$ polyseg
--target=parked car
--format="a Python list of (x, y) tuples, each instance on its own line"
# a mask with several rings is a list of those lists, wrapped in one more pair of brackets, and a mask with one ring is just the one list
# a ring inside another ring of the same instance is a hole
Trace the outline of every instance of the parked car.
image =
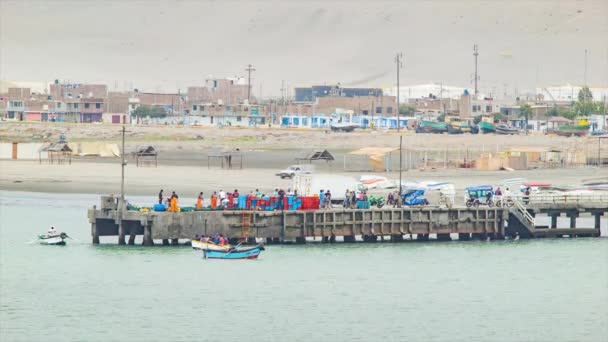
[(302, 174), (310, 174), (314, 172), (314, 165), (307, 164), (304, 164), (300, 165), (291, 165), (285, 169), (275, 174), (283, 179), (287, 178), (292, 179), (297, 175)]

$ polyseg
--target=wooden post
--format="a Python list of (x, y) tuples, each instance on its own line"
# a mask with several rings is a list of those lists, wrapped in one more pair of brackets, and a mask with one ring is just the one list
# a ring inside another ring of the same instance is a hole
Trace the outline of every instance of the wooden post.
[(12, 145), (12, 152), (11, 159), (16, 160), (18, 159), (18, 144), (17, 142), (13, 142)]
[(151, 236), (151, 223), (147, 223), (144, 227), (144, 235), (142, 243), (142, 245), (147, 246), (153, 246), (154, 244), (153, 240)]
[(133, 245), (135, 244), (135, 240), (136, 236), (135, 231), (131, 230), (128, 242), (128, 245)]
[(284, 242), (286, 227), (286, 214), (284, 208), (282, 211), (282, 222), (281, 231), (280, 242), (282, 243)]
[(558, 217), (561, 215), (558, 213), (552, 213), (550, 214), (551, 220), (551, 224), (550, 228), (553, 229), (557, 228), (557, 223)]
[(118, 243), (120, 245), (125, 245), (125, 234), (123, 221), (121, 216), (121, 218), (119, 218), (118, 229), (119, 234)]
[(91, 224), (92, 244), (98, 244), (100, 243), (99, 239), (99, 235), (97, 230), (96, 223), (94, 222), (92, 223)]
[(569, 212), (567, 215), (570, 219), (570, 228), (572, 229), (576, 228), (576, 220), (578, 216), (578, 212), (574, 211), (573, 212)]

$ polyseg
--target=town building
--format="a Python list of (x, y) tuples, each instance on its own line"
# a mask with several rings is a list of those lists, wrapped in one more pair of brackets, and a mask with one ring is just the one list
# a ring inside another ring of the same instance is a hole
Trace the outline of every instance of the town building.
[[(405, 85), (399, 87), (399, 92), (400, 102), (404, 103), (408, 103), (413, 99), (423, 99), (427, 98), (440, 99), (449, 99), (458, 100), (462, 96), (468, 88), (431, 83), (427, 84), (413, 85)], [(384, 88), (384, 92), (386, 95), (397, 96), (397, 86)]]
[(255, 102), (252, 92), (248, 93), (248, 87), (246, 79), (243, 76), (238, 78), (214, 79), (206, 79), (204, 86), (196, 86), (188, 87), (187, 91), (188, 105), (188, 110), (195, 110), (192, 106), (202, 103), (215, 103), (221, 105), (229, 106), (237, 104), (242, 104), (248, 101), (248, 95), (251, 97), (251, 103)]
[(358, 96), (354, 97), (336, 96), (326, 96), (322, 97), (318, 97), (312, 102), (293, 102), (283, 105), (277, 104), (268, 110), (281, 115), (297, 115), (312, 116), (321, 114), (326, 115), (330, 115), (339, 111), (351, 111), (357, 115), (372, 116), (397, 116), (397, 111), (396, 98), (392, 96)]
[(339, 83), (336, 85), (316, 85), (309, 87), (298, 87), (294, 88), (295, 98), (295, 102), (314, 102), (316, 98), (329, 97), (367, 97), (371, 96), (375, 97), (384, 95), (382, 89), (376, 88), (342, 88)]

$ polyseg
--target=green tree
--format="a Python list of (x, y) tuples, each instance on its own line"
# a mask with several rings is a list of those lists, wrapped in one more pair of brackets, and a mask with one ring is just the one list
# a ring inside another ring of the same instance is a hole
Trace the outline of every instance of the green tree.
[(530, 105), (526, 104), (520, 106), (520, 109), (519, 116), (525, 118), (526, 124), (528, 121), (528, 120), (532, 114), (532, 109)]
[(400, 115), (404, 115), (413, 116), (416, 111), (416, 109), (415, 107), (410, 105), (402, 104), (403, 105), (399, 105), (399, 113)]
[(579, 91), (578, 96), (578, 101), (581, 102), (589, 101), (593, 101), (593, 96), (588, 86), (585, 86)]
[(437, 118), (438, 122), (445, 122), (445, 115), (446, 117), (445, 113), (440, 114)]
[(475, 124), (479, 124), (481, 122), (482, 118), (482, 116), (480, 115), (476, 116), (473, 119), (473, 123)]
[(547, 111), (546, 116), (551, 117), (561, 116), (560, 111), (558, 108), (559, 107), (552, 107)]
[(593, 96), (590, 90), (586, 85), (578, 92), (578, 101), (574, 105), (574, 111), (576, 115), (583, 116), (587, 116), (591, 114), (599, 112), (600, 108), (593, 100)]
[(164, 108), (156, 106), (140, 106), (134, 110), (132, 114), (134, 116), (142, 117), (159, 118), (163, 118), (167, 116), (167, 114)]
[(501, 120), (505, 119), (505, 116), (503, 114), (499, 113), (493, 113), (493, 122), (496, 123), (500, 122)]

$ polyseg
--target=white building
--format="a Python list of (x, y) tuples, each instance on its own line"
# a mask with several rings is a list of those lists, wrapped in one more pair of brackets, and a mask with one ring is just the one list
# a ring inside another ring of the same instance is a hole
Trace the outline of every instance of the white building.
[[(437, 98), (448, 99), (460, 99), (461, 96), (467, 88), (431, 83), (428, 84), (400, 86), (400, 102), (407, 102), (411, 99), (429, 98), (431, 94)], [(384, 94), (390, 96), (397, 96), (397, 86), (383, 89)]]
[[(542, 87), (536, 88), (536, 93), (543, 96), (545, 101), (548, 102), (554, 101), (559, 102), (569, 102), (578, 100), (578, 94), (582, 87), (583, 86), (575, 86), (569, 84), (561, 86), (554, 86)], [(608, 87), (589, 87), (595, 101), (605, 101), (606, 98), (608, 98)]]

